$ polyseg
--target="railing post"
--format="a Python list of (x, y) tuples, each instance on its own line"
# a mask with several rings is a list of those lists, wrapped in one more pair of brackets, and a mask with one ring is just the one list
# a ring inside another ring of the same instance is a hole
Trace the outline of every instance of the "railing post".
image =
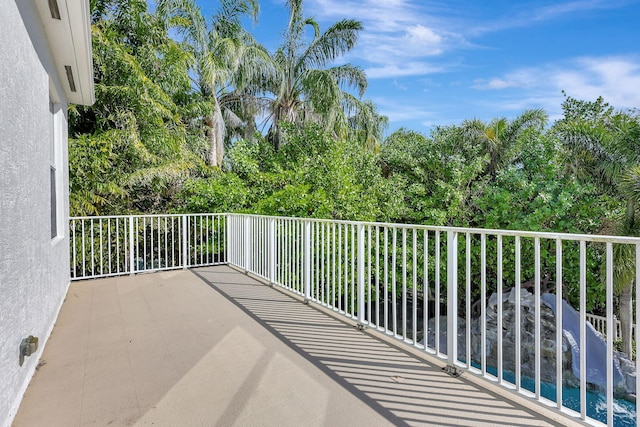
[(130, 265), (129, 272), (130, 270), (130, 275), (134, 275), (135, 271), (136, 271), (135, 262), (134, 236), (134, 220), (133, 216), (129, 216), (129, 257)]
[(251, 226), (251, 217), (248, 216), (244, 218), (244, 258), (243, 267), (246, 273), (251, 270)]
[(365, 320), (365, 242), (365, 225), (359, 222), (357, 232), (357, 242), (358, 246), (357, 251), (357, 299), (358, 321), (361, 327), (364, 326)]
[(189, 253), (188, 252), (189, 248), (188, 241), (188, 218), (186, 214), (182, 216), (182, 227), (181, 240), (183, 260), (182, 259), (183, 265), (183, 270), (188, 268)]
[(232, 265), (235, 264), (235, 258), (236, 243), (235, 241), (236, 237), (233, 231), (234, 231), (233, 224), (235, 219), (231, 214), (226, 214), (226, 234), (225, 238), (226, 248), (226, 259), (227, 263)]
[(616, 324), (613, 309), (614, 264), (614, 257), (613, 244), (610, 242), (606, 242), (606, 271), (605, 275), (606, 293), (606, 307), (607, 321), (606, 344), (606, 394), (607, 416), (607, 426), (613, 426), (614, 417), (613, 410), (614, 389), (613, 368), (613, 340), (616, 328)]
[(458, 233), (453, 231), (448, 231), (447, 234), (447, 349), (448, 363), (450, 367), (455, 367), (455, 363), (457, 359), (457, 309), (458, 305), (457, 296), (457, 282), (458, 260), (457, 245)]
[(268, 258), (269, 262), (268, 269), (268, 279), (271, 284), (275, 283), (276, 257), (276, 252), (275, 229), (275, 220), (272, 216), (268, 220)]
[(311, 298), (311, 221), (304, 221), (304, 231), (303, 240), (304, 244), (303, 249), (303, 256), (304, 268), (303, 272), (304, 282), (304, 294), (305, 302), (309, 302)]

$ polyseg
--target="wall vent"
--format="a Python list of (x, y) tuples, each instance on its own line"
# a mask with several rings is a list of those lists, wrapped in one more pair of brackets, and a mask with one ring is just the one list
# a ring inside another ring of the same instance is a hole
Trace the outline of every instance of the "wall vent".
[(70, 88), (71, 92), (76, 92), (76, 88), (72, 70), (71, 66), (65, 65), (64, 67), (65, 69)]
[(61, 20), (61, 18), (57, 0), (48, 0), (49, 10), (50, 8), (51, 17), (54, 19)]

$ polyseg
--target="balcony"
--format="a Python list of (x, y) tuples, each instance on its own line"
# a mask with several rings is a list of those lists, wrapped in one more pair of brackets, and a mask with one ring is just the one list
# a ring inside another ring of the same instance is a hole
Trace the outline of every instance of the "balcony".
[[(40, 367), (25, 397), (15, 425), (38, 425), (43, 420), (55, 425), (115, 424), (206, 425), (554, 425), (581, 424), (636, 425), (635, 404), (620, 404), (614, 352), (613, 279), (614, 248), (627, 247), (640, 254), (640, 239), (332, 221), (219, 214), (71, 218), (72, 284)], [(603, 355), (600, 414), (591, 412), (594, 360), (589, 342), (586, 283), (593, 258), (603, 263), (606, 280)], [(564, 345), (550, 347), (549, 341), (564, 342), (567, 332), (560, 326), (570, 313), (563, 303), (565, 283), (579, 282), (574, 379), (566, 369)], [(550, 321), (545, 316), (554, 301), (556, 318)], [(526, 333), (532, 335), (535, 345), (528, 349)], [(533, 309), (522, 302), (530, 298)]]
[(416, 424), (441, 425), (512, 425), (516, 419), (523, 425), (553, 425), (553, 421), (487, 390), (475, 383), (446, 375), (438, 364), (426, 361), (368, 334), (361, 333), (352, 326), (226, 266), (217, 266), (73, 283), (55, 329), (43, 356), (44, 362), (32, 382), (14, 426), (55, 425), (240, 425), (366, 425), (371, 426)]

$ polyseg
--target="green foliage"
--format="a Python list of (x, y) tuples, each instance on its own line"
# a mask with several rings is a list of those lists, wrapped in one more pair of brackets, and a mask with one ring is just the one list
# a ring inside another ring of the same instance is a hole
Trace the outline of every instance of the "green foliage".
[(318, 125), (309, 125), (299, 128), (291, 124), (284, 124), (283, 133), (286, 143), (276, 152), (265, 139), (255, 142), (239, 141), (229, 152), (233, 171), (246, 180), (256, 197), (256, 212), (273, 215), (298, 216), (343, 219), (388, 220), (395, 217), (399, 200), (394, 188), (381, 175), (378, 161), (375, 154), (370, 151), (363, 151), (359, 145), (343, 140), (335, 140), (322, 131)]
[(471, 185), (483, 170), (486, 160), (471, 147), (467, 151), (459, 149), (459, 133), (455, 127), (439, 128), (432, 139), (413, 131), (399, 130), (387, 138), (382, 148), (380, 157), (397, 189), (404, 198), (404, 211), (399, 218), (400, 222), (436, 225), (455, 225), (465, 216), (463, 212), (471, 195)]
[[(494, 121), (488, 126), (479, 122), (436, 128), (430, 138), (412, 131), (400, 130), (387, 138), (381, 152), (381, 158), (390, 181), (394, 180), (397, 192), (404, 196), (404, 209), (398, 222), (477, 227), (481, 228), (584, 233), (599, 233), (615, 214), (615, 202), (601, 193), (595, 182), (578, 179), (565, 165), (566, 153), (552, 132), (547, 132), (539, 126), (521, 127), (523, 123), (542, 123), (543, 113), (533, 112), (512, 122)], [(603, 293), (600, 269), (604, 247), (589, 246), (587, 273), (589, 309), (599, 309)], [(575, 305), (579, 296), (578, 246), (569, 244), (563, 248), (564, 270), (563, 284), (565, 297)], [(503, 288), (515, 285), (515, 243), (513, 238), (503, 240)], [(541, 276), (553, 286), (555, 280), (555, 242), (543, 240), (541, 248)], [(521, 247), (521, 282), (533, 281), (534, 276), (534, 248), (532, 239), (523, 239)], [(497, 239), (487, 239), (487, 282), (489, 294), (497, 288)], [(503, 138), (498, 147), (485, 144), (469, 129), (484, 132), (496, 130), (503, 135), (516, 134), (515, 139)], [(480, 251), (474, 249), (472, 259), (472, 298), (479, 298), (480, 268)], [(459, 259), (465, 259), (464, 243), (459, 246)], [(520, 130), (507, 132), (507, 127), (516, 125)], [(464, 278), (466, 274), (461, 264), (459, 277)], [(480, 242), (474, 237), (471, 244), (477, 248)], [(496, 150), (501, 147), (505, 150), (498, 156)], [(423, 256), (419, 245), (418, 258)], [(436, 273), (430, 264), (430, 274)]]
[[(638, 191), (639, 187), (633, 184), (640, 181), (640, 117), (637, 112), (631, 111), (616, 112), (600, 97), (594, 102), (580, 101), (567, 96), (563, 106), (565, 117), (557, 123), (555, 130), (566, 149), (574, 155), (573, 167), (581, 177), (588, 177), (598, 184), (603, 192), (618, 201), (620, 208), (624, 209), (624, 215), (619, 220), (615, 231), (619, 234), (635, 236), (640, 235), (640, 221), (638, 221), (640, 193)], [(634, 265), (632, 252), (616, 246), (615, 251), (614, 285), (618, 294), (620, 319), (625, 354), (631, 355), (632, 290), (634, 275), (633, 269)]]
[[(486, 186), (476, 201), (477, 211), (475, 218), (479, 226), (488, 228), (536, 231), (552, 231), (587, 234), (600, 232), (604, 222), (612, 213), (613, 203), (597, 191), (597, 186), (590, 182), (582, 182), (564, 172), (563, 164), (559, 160), (554, 139), (547, 135), (538, 134), (536, 138), (528, 141), (527, 150), (519, 156), (520, 162), (501, 171), (490, 185)], [(579, 245), (566, 244), (563, 248), (563, 284), (565, 296), (575, 307), (579, 305)], [(602, 284), (599, 279), (603, 248), (594, 244), (589, 250), (587, 273), (589, 311), (595, 309), (602, 300)], [(544, 239), (541, 243), (541, 275), (555, 283), (555, 242)], [(522, 281), (534, 279), (533, 246), (531, 241), (523, 241), (522, 252)], [(514, 284), (515, 253), (512, 240), (507, 240), (504, 252), (504, 283)], [(495, 241), (490, 241), (488, 247), (488, 253), (496, 253)], [(495, 271), (490, 271), (490, 276), (495, 277)]]
[(250, 191), (242, 180), (236, 175), (232, 173), (217, 173), (213, 177), (196, 179), (186, 181), (177, 197), (179, 204), (178, 211), (188, 213), (213, 213), (242, 212), (248, 210), (250, 199)]
[[(640, 194), (632, 184), (637, 181), (640, 168), (640, 117), (632, 112), (615, 112), (601, 97), (593, 102), (582, 101), (567, 97), (563, 105), (565, 117), (556, 124), (554, 130), (569, 153), (573, 155), (572, 166), (581, 180), (591, 180), (598, 185), (599, 192), (606, 194), (620, 213), (612, 230), (615, 234), (632, 235), (640, 235), (638, 216)], [(625, 255), (621, 253), (616, 264), (617, 268), (614, 279), (619, 290), (633, 281), (633, 275), (630, 270), (633, 263), (625, 260), (633, 255)]]
[[(568, 97), (563, 104), (564, 118), (555, 125), (554, 130), (566, 148), (574, 157), (573, 167), (578, 172), (591, 177), (601, 186), (602, 191), (626, 202), (640, 200), (640, 193), (634, 190), (633, 182), (637, 182), (640, 165), (640, 116), (635, 112), (616, 112), (600, 97), (594, 102), (581, 101)], [(630, 216), (628, 226), (634, 226)]]
[(72, 215), (94, 215), (109, 212), (116, 206), (120, 205), (127, 194), (123, 187), (119, 177), (114, 172), (118, 170), (114, 167), (118, 157), (118, 147), (114, 147), (114, 142), (121, 142), (121, 139), (115, 138), (109, 133), (105, 132), (99, 137), (91, 137), (83, 135), (69, 141), (69, 162), (71, 170), (69, 179), (70, 191), (70, 211)]
[(482, 154), (488, 156), (488, 162), (485, 173), (493, 179), (502, 168), (511, 164), (516, 160), (518, 155), (522, 150), (523, 143), (529, 139), (526, 135), (532, 133), (541, 132), (547, 121), (547, 114), (542, 110), (537, 109), (526, 111), (512, 120), (504, 118), (497, 118), (486, 124), (476, 119), (463, 122), (460, 128), (465, 145), (473, 144), (479, 146)]
[(475, 202), (478, 209), (475, 217), (478, 225), (488, 228), (536, 231), (554, 231), (574, 233), (598, 233), (602, 226), (602, 219), (607, 217), (611, 207), (609, 199), (602, 199), (595, 185), (589, 181), (582, 182), (570, 175), (564, 174), (564, 169), (554, 145), (554, 140), (547, 135), (538, 134), (530, 136), (526, 151), (520, 154), (518, 163), (502, 170), (491, 184), (486, 186)]
[(258, 212), (262, 214), (271, 215), (297, 217), (325, 218), (331, 215), (328, 206), (330, 202), (322, 189), (313, 192), (309, 184), (300, 184), (296, 185), (288, 184), (282, 189), (276, 191), (267, 197), (258, 202), (256, 207)]
[(197, 153), (203, 135), (187, 126), (198, 109), (189, 104), (188, 54), (170, 39), (159, 22), (147, 10), (146, 2), (140, 0), (94, 1), (92, 35), (96, 101), (92, 107), (75, 106), (70, 108), (69, 119), (70, 124), (69, 157), (72, 215), (165, 211), (172, 203), (171, 197), (184, 179), (201, 171), (204, 165)]

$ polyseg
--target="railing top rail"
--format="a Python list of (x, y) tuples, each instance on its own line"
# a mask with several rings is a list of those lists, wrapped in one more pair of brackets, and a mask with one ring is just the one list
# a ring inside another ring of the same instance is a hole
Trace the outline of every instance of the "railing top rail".
[(97, 216), (78, 216), (70, 217), (69, 220), (88, 220), (111, 219), (123, 219), (132, 217), (135, 218), (146, 218), (169, 217), (179, 217), (188, 216), (192, 217), (197, 216), (210, 216), (214, 215), (221, 216), (225, 216), (229, 214), (223, 213), (190, 213), (188, 214), (141, 214), (119, 215)]
[(462, 227), (440, 226), (361, 221), (356, 221), (324, 219), (257, 215), (253, 214), (231, 213), (195, 213), (193, 214), (146, 214), (99, 216), (88, 216), (70, 217), (70, 220), (124, 219), (129, 217), (140, 218), (152, 218), (192, 216), (230, 216), (264, 218), (275, 218), (290, 221), (298, 221), (302, 220), (319, 223), (336, 223), (350, 225), (362, 225), (384, 227), (400, 229), (415, 229), (446, 232), (450, 231), (464, 234), (487, 235), (499, 235), (505, 237), (514, 237), (537, 238), (552, 240), (559, 239), (567, 241), (580, 241), (602, 243), (635, 244), (640, 244), (640, 237), (582, 234), (551, 232), (540, 232), (517, 230), (489, 229)]
[(403, 229), (415, 229), (446, 232), (451, 231), (466, 234), (466, 233), (478, 235), (497, 235), (509, 237), (541, 238), (543, 239), (554, 240), (558, 239), (572, 241), (579, 241), (603, 243), (640, 244), (640, 237), (583, 234), (550, 232), (540, 232), (515, 230), (471, 228), (465, 227), (437, 226), (410, 224), (358, 221), (323, 219), (292, 217), (268, 216), (262, 215), (234, 213), (226, 215), (231, 216), (265, 218), (274, 218), (286, 220), (306, 221), (322, 223), (336, 223), (350, 225), (363, 225)]

